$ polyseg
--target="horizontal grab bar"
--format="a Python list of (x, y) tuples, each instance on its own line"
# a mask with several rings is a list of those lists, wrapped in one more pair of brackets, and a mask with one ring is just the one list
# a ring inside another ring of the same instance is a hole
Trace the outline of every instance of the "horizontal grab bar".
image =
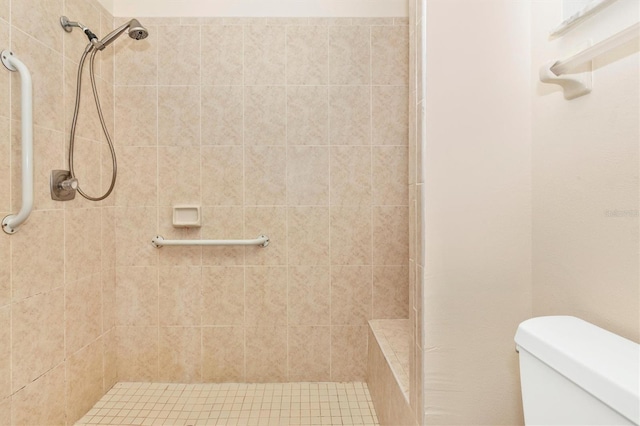
[(258, 246), (267, 247), (269, 243), (269, 237), (265, 235), (260, 235), (257, 239), (237, 240), (166, 240), (161, 236), (157, 236), (152, 239), (152, 244), (157, 248), (165, 246)]

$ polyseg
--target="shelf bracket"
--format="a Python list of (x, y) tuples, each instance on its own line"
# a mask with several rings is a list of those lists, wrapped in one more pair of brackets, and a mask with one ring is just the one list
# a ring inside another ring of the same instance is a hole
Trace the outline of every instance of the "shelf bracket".
[(557, 61), (552, 61), (540, 68), (540, 80), (544, 83), (555, 84), (560, 85), (563, 89), (565, 99), (570, 100), (589, 94), (592, 90), (592, 63), (591, 61), (584, 65), (584, 71), (579, 73), (558, 76), (552, 71), (552, 67), (557, 64)]

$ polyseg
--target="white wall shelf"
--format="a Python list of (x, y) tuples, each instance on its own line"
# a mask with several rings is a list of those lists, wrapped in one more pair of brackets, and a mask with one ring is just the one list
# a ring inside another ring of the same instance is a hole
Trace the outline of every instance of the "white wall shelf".
[(554, 39), (562, 36), (571, 30), (613, 3), (618, 0), (592, 0), (585, 8), (566, 19), (549, 34), (550, 39)]

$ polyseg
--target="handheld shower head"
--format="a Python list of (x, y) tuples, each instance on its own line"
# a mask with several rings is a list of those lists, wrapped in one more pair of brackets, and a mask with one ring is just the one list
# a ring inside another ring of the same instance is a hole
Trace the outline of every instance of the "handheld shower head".
[(137, 19), (132, 19), (129, 23), (129, 28), (128, 33), (130, 38), (137, 40), (141, 40), (146, 38), (149, 34), (147, 29), (141, 25)]
[(110, 33), (98, 42), (98, 49), (102, 50), (114, 41), (128, 29), (129, 35), (132, 39), (139, 40), (146, 38), (149, 34), (147, 29), (141, 25), (137, 19), (132, 19)]

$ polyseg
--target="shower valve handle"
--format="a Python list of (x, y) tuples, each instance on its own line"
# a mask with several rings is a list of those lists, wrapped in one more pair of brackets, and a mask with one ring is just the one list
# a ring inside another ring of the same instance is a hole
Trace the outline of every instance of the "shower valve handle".
[(68, 191), (72, 191), (77, 189), (78, 185), (78, 180), (75, 178), (70, 178), (59, 183), (59, 188)]

